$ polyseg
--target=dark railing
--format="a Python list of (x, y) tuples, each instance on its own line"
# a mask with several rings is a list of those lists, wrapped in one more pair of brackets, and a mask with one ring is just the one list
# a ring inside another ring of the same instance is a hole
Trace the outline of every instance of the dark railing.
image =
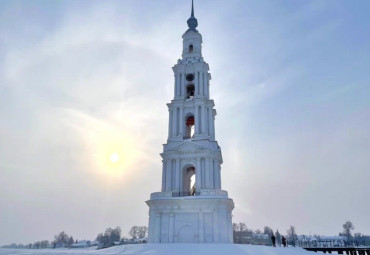
[(359, 246), (361, 247), (302, 247), (308, 251), (320, 252), (332, 254), (333, 253), (341, 254), (360, 255), (370, 255), (370, 247), (363, 247)]
[(172, 192), (172, 197), (178, 197), (193, 196), (199, 196), (200, 194), (200, 192), (190, 193), (192, 192)]

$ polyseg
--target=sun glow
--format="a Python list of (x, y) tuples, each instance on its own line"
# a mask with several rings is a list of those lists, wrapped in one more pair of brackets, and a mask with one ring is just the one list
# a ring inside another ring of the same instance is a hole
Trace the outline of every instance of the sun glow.
[(114, 153), (110, 155), (110, 158), (111, 162), (115, 163), (118, 162), (119, 158), (119, 155), (116, 153)]
[(138, 162), (142, 162), (141, 158), (144, 156), (142, 147), (139, 147), (141, 138), (136, 136), (135, 132), (123, 125), (119, 125), (119, 123), (114, 123), (104, 120), (97, 119), (80, 112), (72, 110), (65, 110), (68, 114), (68, 125), (76, 129), (81, 132), (81, 136), (85, 142), (86, 148), (87, 162), (88, 166), (84, 167), (89, 174), (93, 173), (105, 180), (103, 183), (107, 184), (118, 183), (123, 180), (128, 181), (135, 176), (132, 170), (138, 167)]

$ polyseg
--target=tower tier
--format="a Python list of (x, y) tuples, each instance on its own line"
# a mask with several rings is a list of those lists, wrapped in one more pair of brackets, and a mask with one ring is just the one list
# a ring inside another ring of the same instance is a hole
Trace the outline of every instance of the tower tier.
[(184, 198), (152, 200), (146, 202), (151, 207), (149, 223), (149, 237), (148, 242), (153, 243), (229, 243), (233, 242), (233, 238), (231, 220), (231, 212), (234, 207), (233, 200), (224, 198), (204, 198), (190, 199), (184, 196)]

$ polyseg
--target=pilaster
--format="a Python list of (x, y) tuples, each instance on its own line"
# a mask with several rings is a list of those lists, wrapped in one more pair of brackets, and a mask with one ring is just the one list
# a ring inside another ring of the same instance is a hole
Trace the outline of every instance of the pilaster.
[(196, 159), (196, 173), (195, 171), (196, 175), (196, 189), (200, 191), (202, 188), (203, 190), (202, 184), (201, 186), (202, 182), (201, 168), (200, 159), (198, 156)]
[(207, 157), (205, 160), (205, 172), (204, 170), (206, 177), (205, 175), (206, 181), (206, 189), (211, 189), (211, 184), (210, 169), (209, 160)]
[(199, 121), (199, 117), (198, 113), (199, 113), (198, 107), (196, 104), (194, 108), (195, 125), (195, 136), (199, 135), (200, 131), (199, 133), (199, 128), (200, 124)]
[(202, 129), (201, 133), (204, 135), (206, 132), (205, 133), (206, 127), (206, 119), (205, 115), (206, 116), (205, 106), (204, 103), (201, 107), (202, 117), (201, 115), (202, 123), (201, 127)]
[(173, 243), (174, 241), (174, 213), (170, 213), (169, 218), (169, 243)]
[(161, 191), (163, 192), (165, 191), (166, 181), (166, 174), (165, 163), (166, 162), (162, 161), (162, 184), (161, 188), (162, 186)]
[(214, 230), (213, 228), (214, 232), (213, 232), (214, 234), (214, 241), (215, 243), (219, 242), (219, 229), (218, 224), (219, 224), (217, 208), (213, 211), (213, 220), (214, 220), (213, 224)]
[(172, 177), (171, 173), (172, 175), (171, 167), (172, 163), (170, 159), (169, 158), (166, 162), (166, 186), (165, 191), (171, 191), (171, 183)]

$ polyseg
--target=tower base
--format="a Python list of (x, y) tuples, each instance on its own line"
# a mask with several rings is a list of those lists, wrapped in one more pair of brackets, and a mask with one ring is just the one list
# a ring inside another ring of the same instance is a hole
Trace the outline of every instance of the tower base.
[(153, 198), (145, 202), (150, 206), (149, 219), (149, 230), (148, 243), (233, 243), (233, 238), (231, 212), (234, 208), (234, 204), (232, 199), (225, 197), (192, 196), (171, 198), (166, 197), (158, 198)]

